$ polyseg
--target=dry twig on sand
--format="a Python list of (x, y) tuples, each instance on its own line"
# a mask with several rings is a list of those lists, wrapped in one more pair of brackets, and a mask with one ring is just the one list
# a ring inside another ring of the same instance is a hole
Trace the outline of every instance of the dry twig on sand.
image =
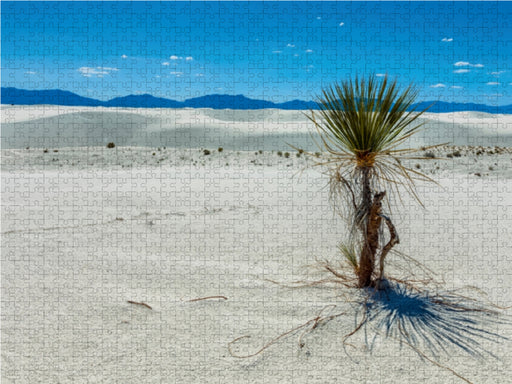
[[(318, 312), (317, 316), (298, 326), (284, 333), (273, 339), (258, 350), (252, 354), (246, 355), (238, 355), (232, 352), (232, 345), (238, 341), (244, 339), (252, 337), (248, 335), (239, 337), (231, 341), (228, 345), (228, 350), (232, 357), (243, 359), (253, 357), (261, 353), (275, 343), (286, 336), (295, 332), (301, 329), (306, 328), (299, 337), (298, 342), (300, 349), (305, 345), (302, 340), (305, 335), (313, 330), (318, 327), (318, 325), (325, 322), (341, 316), (345, 314), (344, 312), (333, 315), (322, 316), (322, 313), (328, 308), (336, 308), (336, 305), (327, 305)], [(307, 327), (311, 325), (308, 329)]]
[(196, 299), (187, 300), (187, 302), (195, 302), (204, 300), (215, 299), (219, 299), (228, 300), (228, 298), (224, 296), (207, 296), (209, 297), (194, 298)]
[(152, 307), (147, 304), (143, 302), (137, 302), (129, 300), (127, 302), (131, 304), (143, 306), (151, 310), (152, 310)]

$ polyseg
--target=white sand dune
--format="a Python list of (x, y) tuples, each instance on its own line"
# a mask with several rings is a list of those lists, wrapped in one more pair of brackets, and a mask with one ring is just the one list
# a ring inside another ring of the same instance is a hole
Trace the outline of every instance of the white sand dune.
[[(325, 278), (304, 267), (317, 259), (340, 260), (336, 247), (346, 228), (329, 206), (325, 178), (315, 168), (299, 173), (309, 162), (293, 153), (286, 159), (275, 152), (215, 151), (217, 142), (209, 142), (210, 156), (197, 149), (127, 147), (105, 148), (104, 141), (136, 140), (143, 131), (160, 133), (180, 124), (182, 130), (211, 128), (211, 137), (238, 131), (246, 140), (252, 123), (264, 138), (286, 120), (291, 133), (299, 120), (293, 112), (259, 112), (247, 123), (243, 112), (191, 111), (93, 111), (86, 108), (43, 118), (54, 146), (40, 132), (21, 138), (19, 130), (30, 133), (30, 120), (2, 124), (2, 147), (7, 148), (28, 144), (30, 149), (2, 149), (2, 248), (2, 383), (242, 383), (463, 383), (451, 371), (436, 366), (393, 337), (397, 330), (396, 315), (402, 316), (421, 335), (417, 347), (434, 359), (428, 341), (443, 345), (436, 360), (475, 383), (503, 383), (509, 380), (512, 355), (510, 317), (437, 311), (434, 305), (411, 294), (404, 296), (398, 307), (385, 307), (370, 327), (349, 340), (355, 347), (344, 346), (342, 340), (357, 324), (353, 305), (348, 304), (341, 288), (317, 287), (289, 289), (272, 284), (265, 279), (284, 282)], [(477, 157), (475, 148), (438, 148), (436, 153), (443, 156), (458, 150), (462, 156), (444, 160), (412, 161), (440, 184), (418, 185), (425, 210), (408, 197), (392, 213), (401, 241), (397, 248), (435, 271), (445, 291), (471, 285), (476, 288), (464, 292), (484, 304), (484, 298), (505, 307), (512, 305), (511, 255), (512, 243), (512, 161), (510, 148), (486, 149)], [(334, 313), (346, 313), (306, 335), (302, 350), (297, 343), (300, 332), (292, 334), (256, 357), (241, 359), (229, 355), (228, 343), (239, 336), (251, 335), (232, 346), (235, 353), (251, 354), (276, 336), (317, 316), (322, 307), (335, 305)], [(72, 136), (52, 136), (70, 129), (79, 136), (90, 118), (92, 133), (104, 132), (100, 147), (69, 148), (80, 143)], [(458, 114), (452, 119), (470, 133), (478, 134), (482, 121), (497, 121), (497, 133), (510, 129), (510, 117), (484, 116), (468, 124)], [(451, 116), (443, 115), (437, 129), (453, 126)], [(228, 298), (190, 302), (186, 300), (218, 295)], [(372, 338), (390, 327), (392, 336)], [(406, 273), (391, 269), (399, 277), (414, 278)], [(152, 310), (126, 301), (145, 302)], [(229, 141), (228, 137), (216, 137), (219, 144)], [(470, 356), (465, 347), (484, 356)], [(36, 137), (47, 152), (33, 144)], [(17, 108), (17, 119), (27, 118)], [(109, 135), (114, 126), (119, 137)]]
[[(151, 109), (47, 106), (12, 106), (2, 105), (2, 148), (48, 147), (55, 148), (82, 146), (102, 146), (109, 142), (124, 146), (204, 148), (222, 146), (227, 149), (244, 150), (286, 150), (290, 144), (314, 151), (318, 149), (309, 135), (315, 129), (302, 111), (264, 110), (249, 111), (200, 109)], [(427, 114), (418, 121), (425, 124), (424, 129), (407, 145), (422, 146), (444, 143), (456, 145), (512, 146), (512, 115), (495, 115), (472, 112), (443, 114)]]

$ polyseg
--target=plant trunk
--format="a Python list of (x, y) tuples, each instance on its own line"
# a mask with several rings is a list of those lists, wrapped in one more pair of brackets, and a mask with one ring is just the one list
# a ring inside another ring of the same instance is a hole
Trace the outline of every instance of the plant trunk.
[(388, 229), (390, 233), (390, 239), (388, 243), (383, 248), (380, 256), (379, 267), (379, 273), (378, 280), (382, 281), (384, 278), (384, 263), (385, 259), (391, 248), (400, 242), (396, 229), (390, 219), (386, 216), (381, 214), (380, 216), (384, 219), (387, 225)]
[(362, 205), (369, 208), (364, 218), (363, 225), (361, 225), (361, 229), (363, 236), (363, 245), (360, 256), (358, 274), (358, 287), (368, 287), (372, 285), (372, 277), (375, 267), (375, 258), (379, 243), (379, 230), (381, 223), (381, 212), (382, 202), (385, 192), (381, 192), (375, 195), (373, 201), (371, 199), (371, 193), (368, 170), (364, 168), (363, 173), (363, 189), (362, 193), (363, 197)]

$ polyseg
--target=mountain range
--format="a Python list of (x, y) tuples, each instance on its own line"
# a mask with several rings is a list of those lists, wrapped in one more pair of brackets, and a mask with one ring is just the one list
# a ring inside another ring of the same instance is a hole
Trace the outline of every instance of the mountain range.
[[(57, 89), (53, 90), (26, 90), (10, 87), (1, 87), (1, 104), (26, 105), (47, 104), (51, 105), (78, 106), (124, 107), (135, 108), (201, 108), (224, 109), (244, 109), (248, 110), (261, 109), (305, 110), (318, 109), (316, 102), (311, 101), (295, 100), (281, 103), (247, 98), (243, 95), (227, 95), (215, 94), (179, 101), (155, 97), (149, 94), (135, 95), (130, 95), (122, 97), (117, 97), (107, 101), (102, 101), (91, 98), (83, 97), (71, 92)], [(512, 114), (512, 105), (500, 106), (491, 106), (483, 104), (469, 103), (452, 103), (440, 101), (426, 101), (411, 106), (419, 111), (431, 106), (428, 112), (439, 113), (467, 111), (473, 111), (497, 114)]]

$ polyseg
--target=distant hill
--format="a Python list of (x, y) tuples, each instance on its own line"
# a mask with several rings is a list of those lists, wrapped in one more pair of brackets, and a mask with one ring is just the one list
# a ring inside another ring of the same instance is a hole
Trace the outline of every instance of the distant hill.
[(129, 107), (136, 108), (140, 107), (149, 108), (182, 108), (184, 107), (183, 103), (174, 100), (162, 98), (158, 98), (148, 94), (141, 95), (130, 95), (122, 97), (118, 97), (102, 103), (103, 106), (110, 107)]
[[(470, 111), (483, 112), (495, 114), (512, 114), (512, 105), (502, 106), (491, 106), (482, 104), (468, 103), (456, 103), (442, 102), (440, 101), (435, 103), (432, 107), (428, 109), (428, 112), (433, 113), (444, 113), (453, 112)], [(422, 110), (435, 102), (431, 101), (429, 102), (422, 102), (415, 105), (417, 110)]]
[(301, 110), (318, 109), (316, 102), (311, 101), (293, 100), (291, 101), (285, 102), (277, 104), (276, 103), (276, 108), (287, 110)]
[(185, 107), (196, 108), (230, 109), (261, 109), (276, 108), (276, 104), (272, 102), (260, 100), (251, 99), (241, 95), (231, 96), (233, 95), (225, 95), (215, 94), (184, 100)]
[(14, 88), (9, 88), (1, 87), (1, 103), (4, 104), (30, 105), (39, 104), (65, 105), (68, 106), (100, 106), (104, 104), (101, 101), (90, 98), (83, 97), (70, 92), (56, 89), (54, 90), (25, 90)]
[[(264, 100), (250, 99), (243, 95), (226, 95), (214, 94), (188, 99), (182, 102), (170, 99), (155, 97), (149, 94), (124, 96), (115, 98), (105, 102), (80, 96), (71, 92), (62, 90), (25, 90), (9, 87), (1, 87), (1, 104), (27, 105), (44, 104), (74, 106), (93, 106), (116, 107), (145, 108), (201, 108), (224, 109), (243, 109), (248, 110), (273, 108), (287, 110), (302, 110), (317, 109), (317, 104), (312, 101), (294, 100), (281, 103), (276, 103)], [(427, 111), (433, 113), (441, 113), (467, 111), (473, 111), (497, 114), (512, 114), (512, 105), (502, 106), (491, 106), (483, 104), (467, 103), (456, 103), (425, 101), (412, 106), (418, 110), (422, 110), (430, 105), (435, 104)]]

